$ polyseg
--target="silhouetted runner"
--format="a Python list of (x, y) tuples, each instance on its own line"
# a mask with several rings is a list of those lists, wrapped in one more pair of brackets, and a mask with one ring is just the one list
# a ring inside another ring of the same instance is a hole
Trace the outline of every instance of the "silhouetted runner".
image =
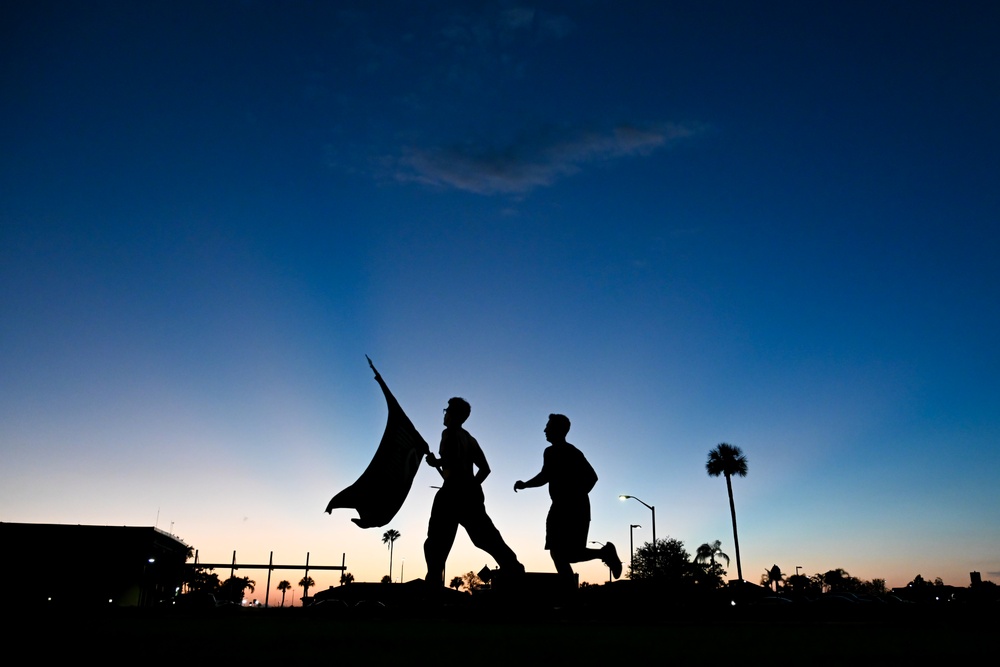
[(586, 548), (590, 519), (589, 493), (598, 480), (597, 474), (582, 453), (565, 439), (571, 426), (569, 419), (562, 414), (550, 414), (544, 431), (547, 441), (552, 444), (544, 450), (542, 471), (526, 482), (519, 480), (514, 484), (514, 491), (547, 485), (552, 503), (546, 522), (546, 546), (559, 574), (570, 582), (575, 581), (571, 563), (600, 559), (609, 567), (615, 579), (621, 576), (622, 564), (612, 543), (608, 542), (600, 549)]
[(444, 586), (444, 569), (446, 560), (455, 539), (458, 525), (464, 527), (474, 545), (492, 555), (504, 574), (524, 574), (524, 567), (503, 539), (485, 510), (484, 497), (481, 485), (491, 471), (484, 454), (477, 441), (462, 426), (470, 414), (471, 406), (463, 398), (450, 398), (444, 413), (444, 430), (437, 458), (432, 454), (426, 455), (426, 463), (438, 469), (444, 481), (433, 502), (424, 549), (427, 566), (426, 582)]

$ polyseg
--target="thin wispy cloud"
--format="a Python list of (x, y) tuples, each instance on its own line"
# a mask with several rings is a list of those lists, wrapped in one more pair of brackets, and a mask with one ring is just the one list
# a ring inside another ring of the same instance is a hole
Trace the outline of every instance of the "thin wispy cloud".
[(551, 185), (559, 179), (577, 172), (591, 163), (650, 154), (678, 140), (689, 137), (702, 130), (696, 126), (669, 123), (657, 127), (643, 128), (627, 125), (618, 126), (606, 132), (580, 132), (571, 136), (546, 133), (530, 137), (522, 137), (502, 147), (489, 147), (471, 143), (436, 149), (408, 149), (398, 161), (397, 179), (487, 195), (502, 194), (523, 194), (537, 188)]
[(525, 27), (530, 27), (535, 17), (535, 11), (533, 8), (521, 7), (512, 7), (501, 12), (501, 21), (508, 27), (514, 29)]

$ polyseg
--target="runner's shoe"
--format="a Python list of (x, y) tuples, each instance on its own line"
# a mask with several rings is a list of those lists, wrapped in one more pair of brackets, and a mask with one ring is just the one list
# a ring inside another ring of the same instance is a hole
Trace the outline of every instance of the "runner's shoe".
[(616, 579), (620, 578), (622, 571), (622, 562), (618, 556), (615, 546), (609, 541), (602, 549), (602, 560), (609, 568), (614, 578)]

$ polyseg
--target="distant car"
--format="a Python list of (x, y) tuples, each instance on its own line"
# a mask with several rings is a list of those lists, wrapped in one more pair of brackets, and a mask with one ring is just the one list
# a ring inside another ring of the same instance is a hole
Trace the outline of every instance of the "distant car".
[(211, 610), (232, 605), (230, 601), (220, 601), (211, 593), (198, 591), (182, 594), (171, 600), (164, 602), (171, 607), (182, 610)]
[(836, 606), (849, 606), (867, 603), (853, 594), (845, 592), (832, 592), (824, 594), (817, 598), (816, 603), (820, 604)]
[(341, 617), (347, 615), (349, 611), (349, 605), (344, 601), (337, 599), (325, 599), (311, 603), (306, 609), (309, 614), (328, 616)]
[(757, 606), (783, 606), (789, 604), (793, 604), (793, 601), (787, 598), (780, 596), (765, 596), (752, 601), (749, 604)]
[(355, 603), (354, 608), (360, 610), (372, 610), (377, 611), (385, 609), (386, 605), (380, 601), (376, 600), (361, 600)]
[(377, 600), (360, 600), (354, 604), (353, 612), (364, 617), (381, 617), (386, 613), (387, 609), (385, 604)]

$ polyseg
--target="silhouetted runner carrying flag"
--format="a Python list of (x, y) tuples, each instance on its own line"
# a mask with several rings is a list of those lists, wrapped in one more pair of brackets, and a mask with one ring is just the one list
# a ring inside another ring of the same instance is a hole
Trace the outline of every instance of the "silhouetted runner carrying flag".
[(351, 520), (361, 528), (380, 527), (390, 522), (402, 505), (409, 491), (422, 458), (430, 452), (429, 447), (408, 418), (367, 355), (365, 356), (385, 396), (388, 409), (387, 423), (379, 446), (369, 466), (355, 483), (333, 497), (325, 510), (329, 513), (335, 508), (356, 508), (360, 517)]

